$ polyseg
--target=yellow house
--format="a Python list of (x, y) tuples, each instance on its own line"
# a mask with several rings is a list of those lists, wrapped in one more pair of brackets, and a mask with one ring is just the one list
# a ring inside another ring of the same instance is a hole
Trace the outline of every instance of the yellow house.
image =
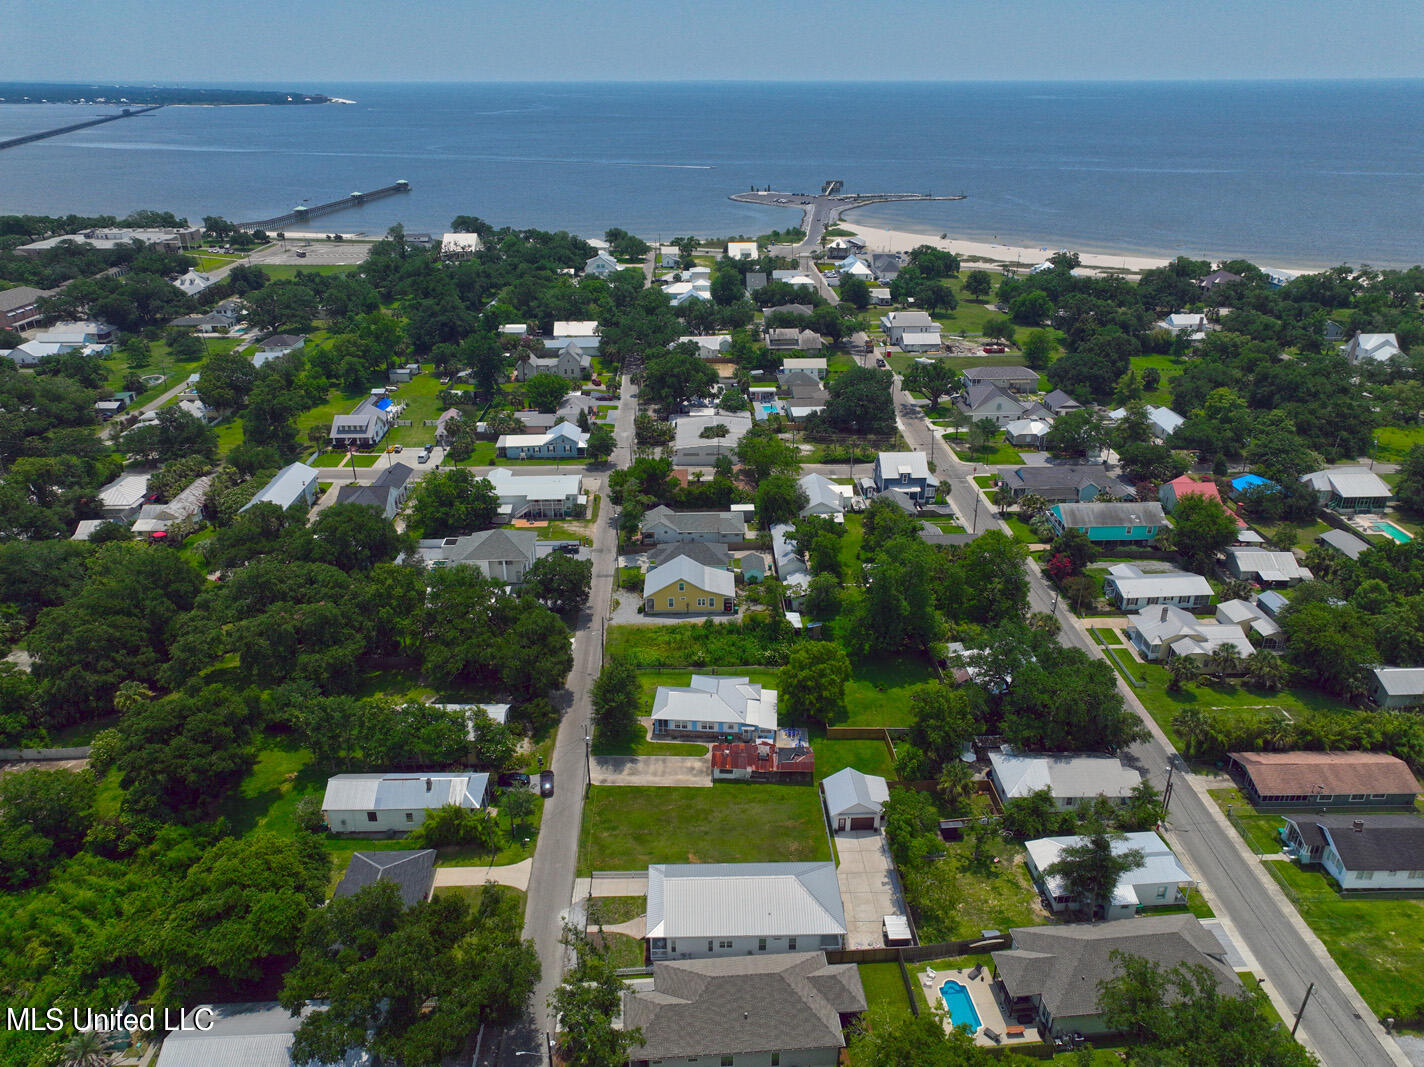
[(676, 615), (730, 613), (735, 611), (735, 578), (731, 572), (706, 566), (686, 556), (678, 556), (667, 563), (650, 570), (644, 579), (644, 614)]

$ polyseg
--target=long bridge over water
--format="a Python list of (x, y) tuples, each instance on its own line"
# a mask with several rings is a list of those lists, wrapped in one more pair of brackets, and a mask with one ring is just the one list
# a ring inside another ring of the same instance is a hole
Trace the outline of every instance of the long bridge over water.
[(152, 105), (134, 108), (126, 107), (121, 112), (82, 122), (11, 138), (0, 142), (0, 150), (8, 149), (41, 140), (158, 110), (165, 105)]
[(817, 248), (823, 232), (846, 212), (869, 204), (895, 202), (953, 201), (966, 199), (966, 194), (937, 195), (925, 193), (894, 193), (848, 194), (842, 192), (843, 182), (839, 180), (828, 180), (818, 194), (778, 192), (767, 189), (734, 194), (730, 197), (733, 201), (773, 207), (800, 208), (803, 212), (803, 228), (807, 237), (791, 251), (797, 254)]

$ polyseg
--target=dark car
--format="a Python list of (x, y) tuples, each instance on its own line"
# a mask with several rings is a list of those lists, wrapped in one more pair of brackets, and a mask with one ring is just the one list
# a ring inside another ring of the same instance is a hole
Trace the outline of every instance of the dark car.
[(554, 790), (554, 773), (550, 770), (545, 770), (540, 773), (539, 780), (539, 788), (540, 796), (545, 798), (552, 797)]
[(500, 788), (508, 788), (519, 787), (528, 788), (531, 778), (527, 773), (519, 772), (505, 772), (498, 775), (497, 783)]

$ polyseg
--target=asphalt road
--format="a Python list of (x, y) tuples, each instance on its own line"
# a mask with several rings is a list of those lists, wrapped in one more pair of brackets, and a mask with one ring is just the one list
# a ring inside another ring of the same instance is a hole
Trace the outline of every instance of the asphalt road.
[[(1246, 853), (1235, 834), (1180, 774), (1175, 783), (1167, 825), (1169, 842), (1204, 884), (1212, 909), (1254, 964), (1254, 969), (1283, 1018), (1294, 1016), (1311, 982), (1315, 987), (1296, 1036), (1327, 1065), (1364, 1064), (1407, 1064), (1407, 1059), (1370, 1013), (1359, 996), (1257, 861)], [(932, 457), (938, 477), (950, 488), (950, 498), (969, 529), (1005, 529), (971, 481), (972, 468), (956, 459), (901, 388), (897, 375), (895, 396), (901, 429), (910, 445)], [(1152, 739), (1125, 752), (1123, 756), (1160, 789), (1165, 788), (1169, 764), (1185, 769), (1180, 757), (1161, 734), (1130, 687), (1119, 679), (1118, 686), (1126, 701), (1153, 733)], [(1101, 657), (1100, 651), (1065, 607), (1056, 614), (1062, 624), (1060, 641)], [(1030, 567), (1030, 602), (1033, 611), (1052, 612), (1058, 607), (1054, 592), (1034, 567)]]
[[(617, 571), (617, 516), (607, 496), (607, 475), (601, 474), (596, 491), (603, 496), (599, 520), (594, 529), (592, 588), (588, 608), (582, 613), (575, 630), (574, 665), (556, 702), (563, 710), (551, 763), (555, 776), (555, 795), (545, 803), (526, 901), (524, 937), (533, 939), (543, 971), (525, 1019), (502, 1032), (487, 1033), (488, 1050), (478, 1062), (503, 1067), (528, 1067), (532, 1062), (548, 1063), (546, 1037), (555, 1028), (547, 1010), (548, 997), (561, 980), (567, 960), (561, 939), (573, 892), (588, 765), (585, 738), (591, 736), (591, 686), (602, 666), (604, 637)], [(616, 424), (614, 462), (622, 467), (631, 464), (636, 392), (627, 377), (623, 378)]]

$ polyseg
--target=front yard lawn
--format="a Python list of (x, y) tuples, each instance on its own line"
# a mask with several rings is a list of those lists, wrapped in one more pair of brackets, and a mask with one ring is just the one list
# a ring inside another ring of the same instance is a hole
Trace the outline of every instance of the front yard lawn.
[(634, 896), (594, 897), (589, 900), (587, 920), (589, 926), (603, 925), (607, 926), (622, 924), (646, 913), (646, 896)]
[(831, 858), (817, 789), (804, 786), (716, 783), (711, 788), (685, 787), (591, 786), (585, 808), (579, 869), (583, 876), (594, 870), (641, 870), (653, 863), (811, 861)]
[(1257, 813), (1237, 787), (1209, 789), (1209, 794), (1223, 814), (1230, 808), (1228, 819), (1245, 840), (1252, 851), (1260, 855), (1273, 855), (1281, 853), (1282, 840), (1277, 831), (1285, 824), (1282, 815)]
[(1424, 443), (1424, 426), (1407, 427), (1409, 428), (1388, 426), (1377, 429), (1374, 436), (1375, 445), (1373, 458), (1382, 462), (1401, 463), (1412, 446)]
[(1333, 882), (1320, 868), (1303, 869), (1288, 861), (1270, 861), (1265, 864), (1335, 961), (1378, 1017), (1394, 1017), (1397, 1023), (1412, 1030), (1424, 1026), (1424, 988), (1418, 978), (1424, 970), (1424, 899), (1389, 897), (1341, 897)]
[(1008, 515), (1002, 517), (1011, 534), (1016, 541), (1024, 545), (1040, 544), (1045, 543), (1042, 538), (1031, 529), (1028, 524), (1016, 515)]
[(954, 452), (961, 462), (985, 465), (1022, 465), (1024, 461), (1020, 453), (1005, 441), (997, 437), (981, 449), (971, 451), (966, 434), (946, 433), (942, 435), (946, 443)]
[(619, 739), (600, 738), (596, 737), (592, 749), (592, 754), (596, 756), (707, 756), (709, 751), (708, 745), (699, 743), (675, 742), (655, 742), (648, 739), (644, 731), (631, 738)]
[(595, 932), (588, 936), (596, 943), (601, 942), (607, 951), (608, 959), (615, 968), (637, 968), (645, 965), (643, 941), (624, 934), (605, 932), (601, 933)]

